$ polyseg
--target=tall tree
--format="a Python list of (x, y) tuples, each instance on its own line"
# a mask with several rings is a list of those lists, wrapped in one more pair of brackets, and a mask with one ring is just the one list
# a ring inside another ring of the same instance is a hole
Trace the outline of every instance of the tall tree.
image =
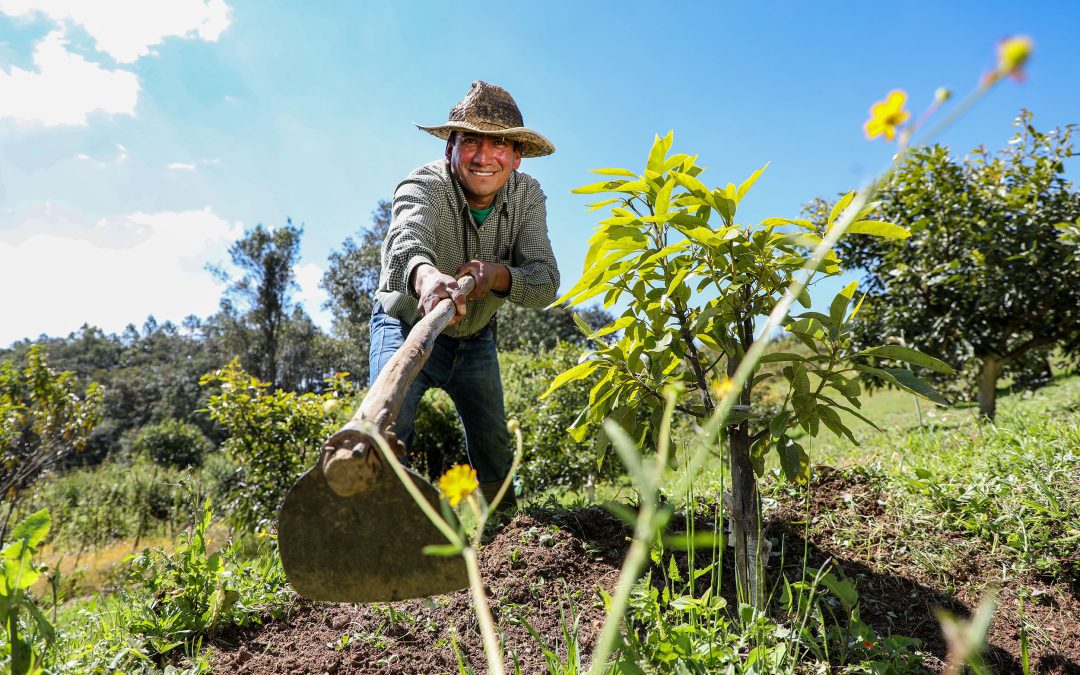
[(293, 296), (298, 287), (295, 280), (294, 268), (299, 258), (302, 227), (295, 227), (290, 218), (284, 227), (269, 229), (260, 224), (249, 230), (229, 248), (230, 260), (240, 273), (235, 278), (218, 266), (209, 270), (228, 284), (221, 303), (226, 340), (237, 352), (245, 369), (274, 386), (289, 388), (283, 378), (283, 357), (287, 351), (283, 343), (288, 324), (295, 308)]
[(967, 363), (983, 417), (995, 416), (997, 383), (1007, 366), (1027, 372), (1040, 363), (1045, 370), (1045, 351), (1056, 344), (1067, 356), (1080, 357), (1080, 195), (1065, 177), (1064, 160), (1072, 155), (1071, 126), (1043, 133), (1031, 126), (1032, 113), (1024, 110), (1014, 123), (1020, 130), (1004, 149), (992, 154), (981, 148), (964, 157), (954, 157), (946, 146), (916, 148), (880, 194), (882, 219), (908, 227), (912, 236), (906, 241), (853, 237), (842, 240), (838, 249), (848, 264), (865, 269), (869, 296), (857, 319), (859, 340), (870, 345), (882, 335), (900, 335), (906, 344), (958, 365)]
[(330, 310), (334, 318), (332, 331), (335, 337), (344, 342), (338, 356), (340, 370), (348, 370), (355, 381), (366, 384), (368, 373), (368, 349), (369, 345), (368, 324), (381, 269), (381, 248), (392, 218), (390, 200), (380, 200), (372, 214), (371, 228), (360, 231), (356, 237), (349, 237), (344, 241), (340, 251), (331, 252), (328, 269), (320, 282), (320, 287), (327, 291), (329, 298), (323, 306)]

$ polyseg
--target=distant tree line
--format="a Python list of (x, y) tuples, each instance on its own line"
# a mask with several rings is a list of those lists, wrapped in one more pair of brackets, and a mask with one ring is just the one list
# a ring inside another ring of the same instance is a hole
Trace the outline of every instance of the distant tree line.
[[(22, 340), (0, 351), (0, 360), (21, 368), (35, 349), (47, 355), (48, 367), (56, 373), (70, 371), (83, 391), (91, 383), (101, 384), (101, 421), (93, 427), (78, 453), (66, 453), (59, 466), (97, 462), (116, 450), (133, 447), (142, 428), (175, 420), (192, 425), (215, 444), (225, 439), (222, 431), (205, 412), (212, 392), (198, 385), (200, 377), (238, 358), (243, 369), (279, 390), (299, 392), (323, 392), (327, 379), (344, 370), (352, 381), (365, 385), (368, 373), (368, 321), (379, 276), (381, 246), (391, 219), (390, 202), (383, 200), (375, 208), (371, 226), (346, 239), (330, 256), (327, 270), (320, 284), (330, 296), (325, 306), (334, 316), (329, 332), (318, 327), (296, 299), (297, 286), (294, 271), (299, 259), (303, 228), (290, 221), (275, 229), (256, 224), (228, 248), (232, 268), (212, 267), (207, 270), (225, 284), (218, 312), (208, 317), (189, 316), (179, 325), (149, 316), (140, 327), (130, 324), (118, 335), (87, 324), (65, 337), (43, 337)], [(551, 348), (560, 340), (584, 345), (584, 337), (567, 310), (529, 310), (506, 304), (498, 332), (500, 348), (533, 350)], [(603, 324), (605, 311), (593, 308), (582, 316), (593, 325)]]

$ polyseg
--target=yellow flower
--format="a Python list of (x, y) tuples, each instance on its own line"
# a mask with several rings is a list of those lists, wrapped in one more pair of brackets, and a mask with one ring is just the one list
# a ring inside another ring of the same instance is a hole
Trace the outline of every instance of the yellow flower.
[(725, 398), (732, 389), (732, 380), (725, 376), (713, 383), (712, 391), (716, 400), (719, 401)]
[(452, 507), (456, 507), (462, 499), (473, 493), (478, 487), (475, 469), (467, 465), (456, 465), (447, 471), (439, 480), (439, 488), (442, 496), (448, 499)]
[(1033, 52), (1033, 40), (1027, 36), (1021, 35), (1005, 38), (998, 43), (998, 72), (1000, 76), (1010, 76), (1019, 81), (1023, 81), (1024, 76), (1023, 68)]
[(883, 134), (888, 141), (892, 141), (896, 136), (897, 128), (909, 119), (910, 113), (903, 109), (907, 98), (906, 92), (899, 90), (893, 90), (888, 94), (887, 98), (872, 105), (870, 109), (870, 118), (864, 123), (864, 130), (868, 139), (872, 139)]

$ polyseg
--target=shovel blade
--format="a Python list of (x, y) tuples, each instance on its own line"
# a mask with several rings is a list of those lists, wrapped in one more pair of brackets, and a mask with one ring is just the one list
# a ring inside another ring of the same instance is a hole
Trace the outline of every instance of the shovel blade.
[[(422, 553), (424, 546), (446, 544), (446, 539), (424, 514), (393, 472), (384, 467), (372, 488), (352, 497), (341, 497), (332, 490), (318, 466), (303, 475), (288, 492), (280, 514), (278, 532), (279, 547), (285, 573), (293, 589), (308, 600), (359, 603), (402, 600), (452, 592), (468, 587), (468, 579), (464, 560), (459, 556), (433, 556)], [(411, 477), (431, 503), (438, 509), (438, 493), (426, 480), (410, 470)]]

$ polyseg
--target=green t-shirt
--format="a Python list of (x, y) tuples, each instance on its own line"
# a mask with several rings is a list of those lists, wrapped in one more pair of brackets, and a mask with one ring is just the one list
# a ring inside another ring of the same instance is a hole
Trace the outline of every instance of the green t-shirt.
[(469, 209), (471, 212), (478, 225), (482, 225), (492, 210), (493, 206), (486, 209), (475, 209), (469, 206)]

